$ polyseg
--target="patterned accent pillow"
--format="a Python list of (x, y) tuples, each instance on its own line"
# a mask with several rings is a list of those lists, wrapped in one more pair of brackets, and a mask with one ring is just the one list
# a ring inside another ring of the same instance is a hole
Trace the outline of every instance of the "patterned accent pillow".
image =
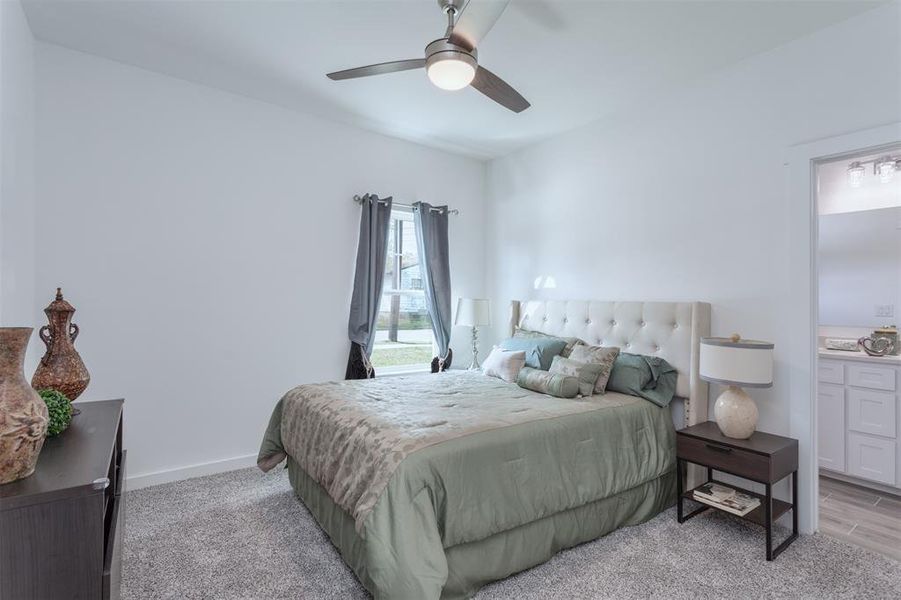
[(603, 368), (594, 386), (594, 392), (601, 394), (605, 393), (608, 381), (615, 361), (620, 352), (619, 347), (608, 347), (581, 345), (577, 345), (573, 350), (570, 356), (571, 360), (600, 364)]
[(577, 337), (563, 337), (551, 335), (536, 331), (528, 330), (516, 327), (513, 336), (515, 338), (553, 338), (565, 341), (566, 345), (560, 355), (564, 357), (569, 357), (572, 350), (576, 345), (586, 343)]
[(579, 393), (579, 380), (575, 377), (558, 374), (552, 374), (547, 371), (525, 367), (519, 373), (516, 382), (522, 388), (549, 395), (562, 398), (575, 398)]
[(525, 364), (525, 351), (505, 351), (495, 346), (484, 362), (482, 368), (484, 374), (490, 376), (496, 377), (510, 383), (515, 382), (520, 371)]
[(598, 378), (604, 370), (604, 366), (598, 363), (580, 362), (570, 358), (565, 358), (561, 356), (554, 357), (549, 373), (560, 374), (577, 377), (579, 381), (580, 395), (584, 397), (590, 396), (594, 393), (594, 389)]

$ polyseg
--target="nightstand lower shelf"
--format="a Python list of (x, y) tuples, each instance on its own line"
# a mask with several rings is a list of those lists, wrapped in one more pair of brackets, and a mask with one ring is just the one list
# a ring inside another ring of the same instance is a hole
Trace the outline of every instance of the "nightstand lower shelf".
[[(683, 484), (686, 468), (686, 460), (677, 457), (677, 519), (680, 524), (705, 511), (712, 508), (726, 514), (757, 524), (765, 529), (766, 537), (766, 561), (772, 561), (777, 557), (798, 537), (797, 498), (797, 472), (792, 472), (792, 503), (786, 502), (772, 497), (772, 483), (763, 482), (766, 488), (766, 494), (759, 494), (732, 484), (714, 479), (712, 475), (713, 468), (707, 465), (708, 483), (717, 483), (761, 499), (761, 504), (746, 515), (737, 515), (708, 504), (700, 502), (694, 499), (693, 494), (694, 488), (688, 491), (683, 491)], [(774, 548), (773, 543), (773, 522), (790, 511), (792, 512), (792, 531), (790, 535)], [(696, 503), (700, 506), (689, 513), (685, 514), (683, 503), (686, 499)]]
[[(707, 483), (713, 483), (732, 488), (739, 492), (756, 498), (760, 500), (760, 505), (745, 515), (739, 515), (699, 501), (694, 498), (693, 493), (697, 487), (687, 491), (682, 494), (682, 498), (696, 502), (705, 508), (712, 508), (741, 519), (749, 521), (766, 528), (767, 522), (765, 508), (766, 496), (737, 486), (733, 484), (724, 482), (714, 479), (710, 479)], [(777, 520), (792, 509), (792, 504), (775, 498), (772, 501), (772, 520)], [(683, 521), (693, 515), (704, 511), (698, 510), (684, 517)]]

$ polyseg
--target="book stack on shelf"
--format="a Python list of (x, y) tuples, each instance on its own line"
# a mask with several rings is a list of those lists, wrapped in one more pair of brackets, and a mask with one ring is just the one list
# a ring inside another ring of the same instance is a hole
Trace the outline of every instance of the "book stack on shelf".
[(696, 488), (693, 493), (693, 498), (697, 501), (739, 516), (744, 516), (760, 505), (759, 499), (723, 485), (712, 483), (707, 483)]

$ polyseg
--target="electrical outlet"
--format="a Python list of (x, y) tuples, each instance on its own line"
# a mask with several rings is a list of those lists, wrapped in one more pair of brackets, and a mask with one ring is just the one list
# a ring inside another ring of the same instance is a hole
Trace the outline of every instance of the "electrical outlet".
[(875, 317), (894, 317), (894, 305), (890, 304), (885, 305), (875, 305)]

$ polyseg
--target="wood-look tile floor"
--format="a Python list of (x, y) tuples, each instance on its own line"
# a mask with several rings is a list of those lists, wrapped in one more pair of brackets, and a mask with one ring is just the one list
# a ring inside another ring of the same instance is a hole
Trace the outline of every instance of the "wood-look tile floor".
[(871, 550), (901, 561), (901, 497), (858, 486), (821, 476), (819, 480), (819, 528), (822, 533)]

